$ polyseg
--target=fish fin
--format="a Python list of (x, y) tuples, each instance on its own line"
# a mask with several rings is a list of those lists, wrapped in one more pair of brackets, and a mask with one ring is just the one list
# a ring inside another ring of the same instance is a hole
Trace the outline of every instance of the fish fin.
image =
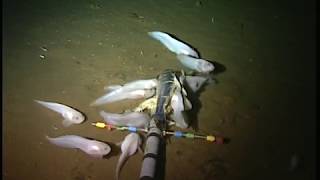
[(184, 87), (181, 87), (182, 94), (185, 96), (187, 96), (187, 92)]
[(72, 125), (73, 123), (70, 121), (66, 119), (65, 118), (62, 122), (62, 124), (64, 127), (68, 127)]
[(105, 104), (107, 104), (109, 101), (110, 97), (108, 97), (108, 96), (110, 92), (107, 93), (97, 99), (88, 106), (99, 106)]
[(66, 109), (66, 108), (70, 108), (70, 107), (63, 104), (53, 102), (49, 102), (37, 100), (33, 100), (36, 102), (45, 107), (58, 113), (63, 114)]
[(47, 135), (45, 135), (45, 138), (50, 141), (51, 138)]
[(124, 86), (121, 85), (108, 85), (110, 86), (105, 86), (104, 89), (106, 92), (110, 92), (120, 88)]
[(187, 97), (183, 96), (183, 98), (184, 102), (183, 100), (184, 106), (184, 110), (186, 111), (192, 109), (192, 103), (190, 101)]
[(41, 104), (41, 101), (34, 99), (33, 101), (37, 103)]
[(175, 112), (172, 114), (170, 116), (173, 121), (175, 121), (175, 126), (179, 127), (180, 128), (184, 129), (188, 128), (188, 124), (184, 114), (184, 111), (177, 111), (179, 112)]

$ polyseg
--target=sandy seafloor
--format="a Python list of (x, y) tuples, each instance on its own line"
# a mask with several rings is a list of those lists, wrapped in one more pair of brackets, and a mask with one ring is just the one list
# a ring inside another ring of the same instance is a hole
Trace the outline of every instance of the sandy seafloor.
[[(98, 113), (101, 110), (119, 113), (123, 110), (135, 107), (140, 101), (123, 101), (99, 107), (89, 107), (90, 103), (104, 93), (103, 86), (124, 83), (132, 80), (153, 78), (166, 68), (178, 70), (182, 68), (174, 54), (146, 34), (150, 31), (161, 31), (168, 32), (189, 43), (201, 53), (202, 58), (211, 60), (226, 68), (213, 74), (218, 83), (208, 85), (198, 98), (201, 104), (195, 118), (199, 133), (215, 133), (231, 139), (229, 143), (223, 145), (211, 144), (201, 140), (179, 139), (171, 138), (171, 142), (167, 144), (165, 180), (203, 180), (274, 179), (308, 180), (315, 179), (315, 19), (314, 4), (310, 1), (269, 1), (203, 0), (199, 2), (192, 0), (124, 0), (104, 1), (92, 0), (38, 1), (18, 1), (4, 1), (3, 16), (3, 122), (3, 178), (7, 180), (19, 180), (23, 179), (44, 180), (66, 179), (75, 180), (92, 180), (113, 179), (120, 151), (112, 145), (113, 151), (108, 159), (95, 159), (78, 150), (66, 149), (51, 145), (45, 138), (46, 134), (52, 137), (70, 134), (85, 136), (112, 143), (120, 142), (127, 133), (116, 131), (110, 132), (92, 127), (89, 123), (101, 120)], [(65, 103), (84, 112), (88, 118), (84, 124), (63, 128), (59, 115), (35, 103), (34, 99)], [(143, 155), (138, 153), (127, 161), (121, 173), (121, 179), (138, 179)], [(190, 127), (188, 131), (195, 132)]]

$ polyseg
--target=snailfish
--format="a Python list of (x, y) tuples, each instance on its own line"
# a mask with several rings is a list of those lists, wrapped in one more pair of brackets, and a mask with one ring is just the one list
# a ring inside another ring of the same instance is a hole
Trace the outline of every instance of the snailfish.
[(143, 112), (130, 112), (122, 114), (118, 114), (106, 112), (104, 111), (100, 111), (100, 114), (103, 118), (106, 123), (119, 126), (131, 126), (143, 128), (147, 126), (150, 120), (150, 119), (149, 115)]
[(149, 36), (159, 41), (171, 51), (177, 54), (183, 54), (191, 56), (198, 58), (199, 56), (197, 52), (192, 48), (186, 44), (180, 41), (179, 41), (168, 34), (163, 32), (155, 31), (153, 32), (148, 32)]
[(63, 123), (62, 121), (63, 126), (67, 127), (73, 124), (78, 124), (82, 123), (85, 119), (85, 116), (80, 112), (68, 106), (61, 104), (52, 102), (48, 102), (37, 100), (33, 100), (36, 102), (56, 112), (60, 113), (63, 117), (64, 118)]
[(180, 61), (182, 65), (186, 67), (201, 73), (209, 73), (213, 71), (215, 67), (214, 66), (212, 63), (206, 60), (202, 59), (195, 58), (184, 54), (178, 54), (177, 57), (179, 61)]
[(110, 153), (111, 149), (109, 145), (105, 143), (99, 141), (87, 139), (80, 136), (74, 135), (63, 135), (65, 136), (60, 136), (55, 138), (51, 138), (47, 136), (46, 137), (49, 141), (51, 143), (61, 147), (68, 148), (76, 148), (81, 150), (92, 157), (101, 158), (106, 155)]
[(116, 180), (120, 179), (119, 178), (120, 171), (126, 161), (129, 157), (130, 156), (134, 155), (141, 144), (141, 140), (140, 136), (136, 133), (131, 133), (127, 135), (121, 145), (121, 150), (122, 152), (118, 161), (116, 169)]

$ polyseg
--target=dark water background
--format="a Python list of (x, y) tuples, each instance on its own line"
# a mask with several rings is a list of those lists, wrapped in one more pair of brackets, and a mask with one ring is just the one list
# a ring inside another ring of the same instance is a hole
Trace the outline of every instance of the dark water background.
[[(117, 148), (109, 158), (104, 160), (92, 158), (80, 151), (60, 148), (48, 143), (44, 137), (48, 135), (52, 137), (69, 134), (85, 136), (113, 143), (119, 142), (127, 134), (123, 132), (109, 132), (92, 127), (90, 123), (101, 119), (98, 113), (101, 109), (112, 112), (117, 112), (134, 107), (139, 101), (126, 101), (96, 108), (87, 106), (95, 99), (103, 94), (105, 85), (118, 84), (134, 80), (152, 78), (167, 68), (180, 69), (182, 67), (171, 52), (146, 34), (150, 31), (164, 31), (175, 35), (199, 50), (203, 58), (218, 62), (226, 68), (222, 73), (216, 74), (217, 84), (207, 86), (199, 98), (201, 106), (197, 115), (198, 131), (202, 133), (217, 133), (230, 139), (229, 144), (217, 145), (198, 140), (180, 139), (173, 139), (167, 147), (166, 180), (212, 179), (219, 180), (257, 179), (315, 179), (315, 3), (311, 1), (285, 1), (215, 0), (124, 0), (104, 1), (100, 0), (30, 1), (13, 1), (5, 0), (3, 4), (3, 141), (3, 178), (7, 180), (34, 179), (57, 179), (92, 180), (113, 179), (119, 154)], [(34, 103), (33, 99), (61, 102), (80, 109), (89, 117), (84, 124), (66, 128), (62, 128), (60, 116)], [(121, 179), (138, 179), (142, 158), (142, 154), (135, 154), (125, 165), (121, 174)], [(43, 51), (40, 47), (44, 47), (49, 51)]]

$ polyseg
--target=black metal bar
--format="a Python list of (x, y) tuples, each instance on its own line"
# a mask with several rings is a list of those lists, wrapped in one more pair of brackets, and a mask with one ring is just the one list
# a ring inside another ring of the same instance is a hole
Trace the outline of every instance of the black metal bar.
[(175, 75), (172, 70), (165, 70), (160, 74), (158, 78), (159, 82), (159, 86), (157, 88), (157, 104), (155, 112), (156, 113), (152, 115), (152, 119), (149, 125), (149, 131), (147, 137), (145, 149), (144, 157), (140, 174), (140, 180), (147, 180), (164, 179), (165, 164), (166, 158), (165, 157), (166, 150), (165, 143), (162, 131), (166, 130), (166, 115), (165, 113), (166, 107), (170, 101), (174, 85), (174, 81)]
[(157, 170), (159, 165), (157, 163), (161, 162), (160, 155), (161, 144), (163, 144), (163, 138), (161, 130), (157, 127), (155, 120), (156, 119), (152, 119), (150, 123), (150, 129), (147, 136), (146, 144), (145, 148), (143, 161), (141, 170), (140, 175), (140, 180), (151, 180), (157, 179), (157, 174), (156, 169)]

